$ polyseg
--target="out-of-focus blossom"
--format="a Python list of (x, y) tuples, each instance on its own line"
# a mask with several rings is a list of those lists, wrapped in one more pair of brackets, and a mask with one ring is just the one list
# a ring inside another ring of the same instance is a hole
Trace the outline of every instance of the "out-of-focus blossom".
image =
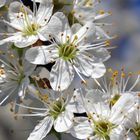
[(101, 20), (107, 17), (112, 14), (109, 12), (105, 12), (104, 10), (100, 10), (97, 8), (100, 2), (99, 0), (76, 0), (74, 5), (73, 12), (74, 10), (74, 15), (79, 22), (83, 24), (86, 24), (86, 22), (91, 21), (95, 24), (95, 25), (94, 29), (95, 28), (97, 33), (100, 37), (104, 37), (110, 39), (112, 38), (103, 30), (103, 28), (106, 24), (107, 25), (111, 25), (111, 24), (107, 22), (109, 21), (103, 21)]
[(13, 51), (9, 51), (9, 53), (8, 53), (0, 59), (0, 61), (3, 65), (2, 69), (1, 67), (1, 72), (0, 76), (1, 80), (0, 89), (1, 90), (0, 97), (0, 105), (4, 105), (12, 101), (15, 102), (21, 102), (21, 101), (26, 95), (26, 90), (30, 82), (29, 76), (31, 75), (34, 70), (36, 66), (36, 65), (31, 64), (27, 61), (22, 58), (19, 58), (18, 54), (17, 53)]

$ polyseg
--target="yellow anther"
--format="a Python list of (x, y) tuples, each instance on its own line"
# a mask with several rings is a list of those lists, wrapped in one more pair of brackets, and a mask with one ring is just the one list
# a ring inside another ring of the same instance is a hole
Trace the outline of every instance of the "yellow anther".
[(0, 68), (0, 76), (4, 75), (5, 73), (4, 69), (2, 68)]
[(124, 72), (122, 72), (121, 77), (124, 78), (126, 77), (124, 76), (126, 76)]
[(44, 94), (46, 95), (43, 95), (39, 94), (39, 98), (43, 101), (47, 102), (49, 97), (47, 96), (49, 95)]
[(112, 12), (110, 11), (109, 10), (108, 14), (112, 15)]
[(108, 39), (105, 43), (106, 46), (110, 46), (110, 44), (111, 44), (109, 40)]
[(99, 10), (99, 14), (102, 14), (100, 15), (105, 14), (105, 11), (103, 10)]
[(87, 114), (89, 120), (93, 119), (92, 118), (92, 116), (89, 112), (89, 114)]
[(108, 72), (113, 73), (113, 71), (111, 67), (110, 69), (109, 67)]
[(81, 84), (83, 84), (87, 85), (87, 83), (84, 79), (83, 81), (82, 79)]
[(3, 51), (0, 50), (0, 54), (3, 54)]
[(132, 76), (133, 75), (131, 71), (130, 73), (129, 71), (128, 76)]
[(14, 54), (11, 54), (10, 56), (11, 58), (15, 58)]
[(113, 77), (114, 77), (118, 76), (119, 72), (116, 70), (115, 72), (114, 70)]

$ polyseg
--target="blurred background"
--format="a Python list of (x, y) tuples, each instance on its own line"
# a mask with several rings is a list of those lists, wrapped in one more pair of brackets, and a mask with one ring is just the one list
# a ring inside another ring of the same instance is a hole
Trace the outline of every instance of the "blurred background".
[[(114, 69), (121, 69), (122, 65), (126, 70), (127, 71), (135, 72), (140, 71), (140, 0), (102, 0), (102, 9), (113, 12), (112, 13), (111, 19), (115, 25), (111, 27), (111, 31), (110, 34), (114, 35), (114, 34), (118, 36), (117, 38), (112, 41), (112, 45), (117, 47), (118, 48), (111, 50), (112, 57), (109, 61), (105, 62), (108, 68), (110, 67)], [(34, 127), (36, 123), (34, 123), (34, 119), (28, 118), (14, 118), (14, 116), (12, 112), (10, 112), (10, 106), (5, 106), (7, 107), (0, 107), (0, 140), (26, 140), (29, 134)], [(64, 135), (62, 140), (75, 140), (69, 136)], [(55, 140), (55, 137), (50, 136), (45, 139), (48, 140)], [(28, 5), (29, 5), (29, 0), (25, 0), (24, 2)]]

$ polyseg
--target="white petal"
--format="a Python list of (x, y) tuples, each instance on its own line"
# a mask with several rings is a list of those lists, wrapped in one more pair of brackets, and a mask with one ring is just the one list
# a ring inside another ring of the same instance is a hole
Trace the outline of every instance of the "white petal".
[(28, 76), (30, 76), (32, 74), (36, 67), (36, 65), (30, 63), (26, 60), (24, 58), (23, 63), (23, 67), (24, 71), (23, 69), (25, 75)]
[(11, 23), (15, 28), (19, 30), (23, 30), (25, 25), (25, 21), (23, 20), (26, 20), (22, 17), (20, 17), (21, 13), (23, 16), (24, 14), (25, 13), (21, 12), (21, 7), (25, 8), (24, 9), (28, 14), (28, 19), (29, 17), (32, 18), (32, 14), (33, 14), (31, 10), (23, 5), (22, 3), (15, 1), (11, 3), (10, 2), (9, 11), (9, 16)]
[(45, 78), (49, 79), (50, 75), (50, 72), (45, 68), (41, 68), (41, 70), (38, 75), (40, 75), (38, 76), (42, 79)]
[(2, 45), (9, 42), (15, 42), (21, 38), (21, 33), (18, 32), (18, 33), (13, 34), (12, 36), (4, 39), (0, 40), (0, 45)]
[(124, 130), (120, 127), (118, 127), (113, 130), (112, 131), (110, 134), (110, 139), (113, 140), (126, 140), (126, 137), (124, 136), (125, 134), (126, 133), (122, 131)]
[(104, 38), (111, 39), (111, 38), (101, 27), (97, 26), (95, 26), (97, 34), (101, 37)]
[(25, 94), (26, 94), (26, 90), (30, 82), (28, 77), (25, 77), (22, 81), (19, 87), (18, 95), (23, 98), (24, 98)]
[(53, 58), (56, 57), (57, 57), (57, 52), (55, 52), (55, 47), (52, 43), (52, 45), (46, 46), (39, 46), (31, 48), (28, 50), (27, 51), (25, 55), (25, 57), (30, 63), (35, 64), (46, 64), (52, 62), (50, 61), (54, 61)]
[(67, 42), (67, 38), (68, 36), (71, 40), (72, 33), (67, 17), (63, 14), (59, 14), (59, 19), (61, 20), (62, 24), (62, 28), (58, 35), (58, 38), (56, 38), (56, 41), (59, 43), (63, 44)]
[(84, 6), (80, 7), (82, 6), (75, 6), (75, 10), (74, 8), (75, 12), (74, 16), (75, 14), (75, 16), (78, 20), (79, 21), (83, 23), (84, 24), (85, 24), (89, 21), (94, 21), (96, 14), (94, 11), (94, 8), (82, 7)]
[(93, 134), (93, 130), (88, 121), (83, 121), (85, 122), (81, 122), (77, 125), (73, 127), (70, 131), (70, 132), (72, 135), (73, 136), (76, 138), (81, 139), (86, 139), (92, 135)]
[(74, 72), (72, 67), (70, 63), (61, 59), (58, 59), (55, 64), (52, 68), (50, 75), (50, 83), (53, 89), (56, 90), (63, 90), (67, 88), (68, 88), (72, 81), (74, 77)]
[(128, 114), (128, 112), (132, 107), (134, 104), (135, 98), (132, 94), (128, 94), (126, 93), (122, 95), (112, 108), (112, 115), (111, 120), (117, 123), (121, 123), (120, 122), (123, 118), (124, 114), (125, 116), (127, 112)]
[(60, 32), (61, 32), (63, 27), (63, 23), (61, 22), (63, 22), (60, 17), (62, 16), (63, 18), (64, 14), (60, 12), (58, 12), (54, 14), (51, 18), (47, 25), (42, 28), (41, 29), (39, 32), (43, 37), (41, 38), (45, 37), (43, 38), (47, 38), (45, 39), (48, 40), (50, 39), (50, 35), (53, 37), (57, 36), (59, 33)]
[(50, 19), (50, 18), (52, 15), (53, 9), (53, 5), (51, 1), (49, 0), (45, 1), (47, 0), (42, 0), (42, 1), (39, 6), (39, 8), (37, 12), (36, 19), (37, 19), (37, 23), (42, 26), (46, 25)]
[(80, 25), (82, 24), (76, 23), (72, 25), (71, 29), (73, 33), (74, 34), (79, 31), (82, 26)]
[(86, 112), (84, 107), (83, 102), (82, 94), (83, 94), (81, 90), (80, 89), (76, 89), (78, 90), (75, 90), (73, 96), (70, 101), (68, 105), (66, 106), (67, 110), (71, 111), (75, 113), (82, 113)]
[(17, 83), (14, 83), (8, 86), (5, 85), (5, 87), (8, 87), (6, 89), (2, 89), (2, 92), (0, 94), (0, 106), (3, 105), (5, 105), (11, 102), (17, 98), (18, 97), (17, 92), (18, 94), (18, 88)]
[(94, 59), (93, 57), (94, 61), (98, 63), (99, 62), (103, 62), (108, 60), (111, 56), (107, 49), (105, 48), (99, 48), (91, 50), (90, 49), (90, 54), (91, 52), (94, 57)]
[(93, 40), (95, 33), (95, 27), (94, 23), (90, 22), (86, 22), (88, 23), (84, 25), (74, 36), (77, 36), (78, 38), (78, 43), (85, 43), (83, 44), (88, 43), (92, 43), (93, 41)]
[(34, 85), (33, 84), (29, 84), (28, 87), (28, 93), (33, 97), (37, 99), (38, 99), (38, 91)]
[(72, 112), (65, 111), (61, 113), (57, 118), (54, 123), (54, 129), (58, 132), (64, 132), (69, 130), (73, 125), (73, 117), (74, 117)]
[(93, 103), (102, 102), (103, 100), (102, 95), (103, 97), (103, 92), (102, 92), (98, 89), (90, 89), (88, 90), (87, 88), (86, 93), (85, 100), (86, 98), (86, 100), (91, 102), (93, 105)]
[(75, 60), (75, 66), (78, 68), (79, 72), (88, 77), (89, 75), (90, 77), (93, 71), (93, 63), (94, 63), (93, 59), (92, 59), (85, 54), (81, 54), (83, 53), (79, 54)]
[(129, 134), (128, 132), (127, 139), (125, 140), (137, 140), (138, 138), (135, 134), (130, 132)]
[(99, 117), (97, 116), (101, 116), (100, 117), (108, 119), (108, 118), (110, 114), (110, 109), (108, 105), (103, 102), (100, 102), (96, 103), (89, 103), (88, 106), (88, 111), (93, 114), (93, 118), (96, 120), (99, 120)]
[[(35, 0), (35, 1), (35, 2), (41, 3), (43, 0)], [(30, 0), (33, 2), (34, 0)]]
[(42, 140), (45, 136), (46, 138), (46, 136), (50, 131), (52, 127), (54, 121), (53, 118), (49, 117), (45, 117), (35, 128), (28, 138), (27, 140)]
[(17, 40), (16, 40), (14, 44), (18, 47), (21, 48), (27, 47), (33, 44), (39, 39), (37, 35), (31, 35), (29, 36), (22, 36)]
[(96, 63), (92, 64), (94, 65), (92, 73), (92, 78), (99, 78), (103, 76), (105, 74), (106, 70), (105, 65), (102, 63)]

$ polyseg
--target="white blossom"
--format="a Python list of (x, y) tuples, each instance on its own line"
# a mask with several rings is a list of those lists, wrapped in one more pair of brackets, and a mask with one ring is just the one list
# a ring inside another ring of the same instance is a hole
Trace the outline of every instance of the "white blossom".
[(137, 101), (135, 105), (131, 110), (130, 112), (129, 110), (127, 117), (126, 115), (125, 120), (123, 124), (124, 128), (123, 132), (124, 134), (124, 138), (125, 136), (126, 140), (139, 140), (140, 136), (140, 95), (138, 94), (137, 93), (137, 98), (136, 102)]
[(24, 4), (16, 1), (11, 3), (10, 4), (9, 9), (9, 13), (8, 13), (10, 21), (3, 20), (3, 22), (7, 24), (15, 30), (14, 32), (10, 33), (4, 33), (2, 34), (8, 36), (8, 37), (2, 40), (0, 40), (0, 45), (1, 45), (8, 42), (14, 42), (17, 47), (22, 48), (32, 45), (38, 41), (39, 40), (45, 41), (48, 40), (48, 34), (52, 33), (57, 33), (61, 27), (61, 23), (58, 17), (59, 13), (55, 13), (52, 17), (53, 11), (53, 3), (49, 0), (50, 1), (43, 0), (38, 9), (38, 11), (35, 2), (34, 4), (33, 13), (30, 9), (23, 5)]
[(100, 1), (98, 0), (76, 0), (74, 5), (73, 12), (74, 10), (74, 15), (78, 21), (82, 24), (86, 24), (87, 21), (91, 21), (95, 24), (96, 32), (100, 38), (106, 38), (111, 39), (111, 38), (104, 29), (104, 26), (109, 26), (113, 24), (108, 23), (108, 20), (107, 23), (104, 21), (102, 22), (101, 20), (111, 15), (111, 13), (110, 12), (106, 12), (103, 10), (99, 10)]
[(3, 67), (1, 69), (0, 80), (1, 78), (0, 91), (1, 89), (0, 98), (0, 105), (4, 105), (12, 101), (18, 102), (18, 103), (24, 98), (26, 94), (26, 90), (30, 82), (29, 77), (32, 73), (36, 66), (36, 65), (31, 64), (27, 61), (22, 58), (20, 59), (18, 55), (18, 54), (13, 51), (9, 51), (4, 57), (0, 59), (0, 62), (3, 63)]
[[(71, 134), (75, 137), (79, 139), (88, 139), (86, 138), (93, 140), (91, 139), (104, 140), (114, 140), (123, 139), (123, 135), (121, 134), (122, 128), (122, 126), (121, 126), (125, 117), (126, 114), (127, 116), (127, 112), (133, 107), (134, 103), (134, 96), (130, 94), (123, 94), (119, 99), (114, 105), (114, 106), (110, 108), (109, 104), (105, 104), (104, 101), (100, 95), (98, 95), (98, 92), (95, 93), (94, 89), (93, 92), (87, 92), (85, 96), (84, 97), (81, 93), (83, 105), (87, 114), (88, 119), (83, 120), (83, 118), (79, 119), (78, 120), (75, 125), (70, 131)], [(83, 132), (87, 132), (88, 133), (83, 133)], [(96, 96), (97, 94), (97, 98)]]
[[(73, 125), (73, 120), (74, 116), (72, 111), (67, 108), (67, 106), (69, 103), (69, 95), (68, 90), (64, 91), (67, 93), (62, 93), (56, 92), (52, 90), (46, 89), (41, 89), (41, 88), (38, 90), (32, 85), (29, 86), (29, 91), (37, 97), (35, 98), (39, 98), (41, 102), (43, 102), (45, 107), (43, 108), (37, 108), (29, 107), (22, 105), (18, 105), (21, 107), (33, 110), (33, 112), (32, 114), (16, 114), (19, 116), (38, 116), (43, 117), (42, 121), (38, 124), (28, 138), (28, 140), (42, 140), (43, 138), (47, 136), (47, 135), (51, 130), (53, 126), (55, 130), (55, 131), (60, 133), (68, 131)], [(35, 111), (37, 112), (34, 113), (34, 110)], [(70, 94), (72, 94), (71, 92)]]
[(85, 84), (86, 82), (83, 77), (83, 75), (87, 77), (98, 78), (102, 76), (103, 76), (106, 71), (105, 67), (103, 63), (105, 61), (110, 58), (110, 55), (106, 48), (103, 47), (107, 45), (106, 42), (97, 43), (93, 43), (94, 38), (95, 28), (93, 28), (93, 23), (89, 22), (84, 26), (79, 29), (79, 27), (77, 30), (77, 26), (73, 25), (73, 26), (74, 27), (70, 28), (67, 20), (64, 15), (61, 15), (61, 21), (62, 19), (64, 29), (57, 35), (55, 35), (53, 40), (53, 36), (49, 35), (53, 41), (51, 45), (45, 46), (39, 46), (32, 48), (27, 51), (26, 56), (25, 56), (28, 61), (34, 64), (47, 64), (51, 62), (55, 62), (55, 64), (52, 68), (50, 75), (50, 81), (51, 85), (54, 90), (63, 90), (69, 87), (69, 86), (73, 80), (75, 73), (78, 74), (81, 79)]

